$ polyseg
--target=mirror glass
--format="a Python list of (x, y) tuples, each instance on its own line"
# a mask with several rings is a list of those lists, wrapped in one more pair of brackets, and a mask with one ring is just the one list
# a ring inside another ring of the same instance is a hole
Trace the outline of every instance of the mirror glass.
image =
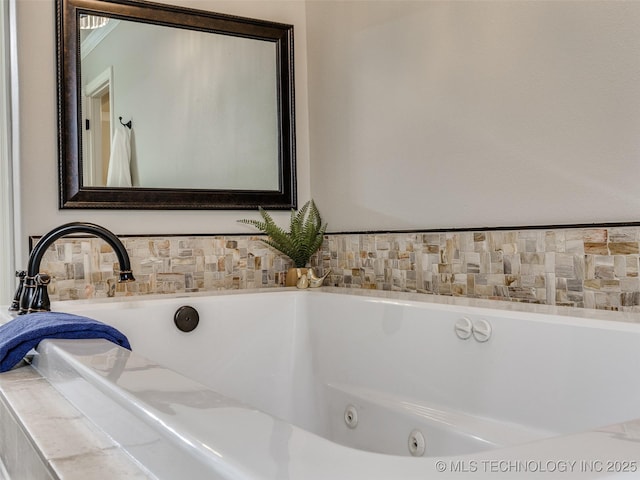
[(61, 208), (295, 208), (295, 154), (293, 100), (292, 26), (152, 3), (109, 0), (97, 4), (88, 0), (59, 0), (58, 48), (60, 123)]
[[(85, 126), (82, 137), (83, 151), (83, 184), (90, 186), (223, 189), (240, 190), (278, 190), (277, 98), (276, 85), (277, 74), (275, 43), (126, 21), (107, 19), (102, 27), (82, 31), (81, 50), (82, 107)], [(141, 60), (137, 48), (132, 50), (131, 45), (142, 47), (147, 54)], [(88, 22), (95, 25), (101, 17), (88, 16)]]

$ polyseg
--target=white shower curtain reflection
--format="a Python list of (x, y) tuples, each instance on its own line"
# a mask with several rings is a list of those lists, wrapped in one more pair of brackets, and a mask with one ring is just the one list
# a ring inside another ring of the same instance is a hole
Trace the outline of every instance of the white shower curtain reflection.
[(110, 158), (108, 167), (107, 182), (107, 187), (132, 187), (130, 166), (131, 150), (130, 138), (131, 134), (129, 129), (122, 125), (117, 125), (115, 131), (112, 141)]

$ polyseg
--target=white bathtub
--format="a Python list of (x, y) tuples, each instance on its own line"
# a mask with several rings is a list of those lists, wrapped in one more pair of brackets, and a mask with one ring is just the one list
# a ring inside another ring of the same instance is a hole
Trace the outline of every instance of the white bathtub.
[[(156, 478), (383, 479), (438, 478), (457, 473), (490, 478), (500, 473), (511, 479), (523, 474), (601, 478), (614, 474), (640, 475), (640, 464), (640, 350), (640, 325), (633, 315), (527, 306), (422, 295), (378, 295), (332, 289), (320, 291), (283, 291), (175, 298), (135, 299), (103, 303), (55, 302), (54, 309), (90, 316), (117, 327), (130, 338), (133, 354), (102, 340), (43, 341), (33, 364), (66, 398), (105, 431)], [(453, 326), (464, 317), (479, 330), (480, 321), (487, 321), (492, 329), (488, 341), (458, 338)], [(184, 304), (198, 309), (201, 324), (189, 334), (179, 331), (173, 323), (174, 312)], [(421, 433), (426, 447), (421, 459), (410, 456), (421, 448)]]

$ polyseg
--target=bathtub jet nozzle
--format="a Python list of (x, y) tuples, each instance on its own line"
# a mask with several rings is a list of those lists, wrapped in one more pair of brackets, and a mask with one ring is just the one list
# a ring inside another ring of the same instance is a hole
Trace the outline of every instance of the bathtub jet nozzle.
[(416, 457), (423, 456), (425, 452), (426, 448), (426, 444), (424, 436), (420, 430), (414, 429), (410, 434), (408, 440), (408, 446), (409, 452), (412, 456)]

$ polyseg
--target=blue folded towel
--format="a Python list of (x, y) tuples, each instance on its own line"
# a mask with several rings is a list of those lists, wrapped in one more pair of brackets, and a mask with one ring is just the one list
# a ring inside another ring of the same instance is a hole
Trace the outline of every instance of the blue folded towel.
[(36, 347), (43, 339), (91, 339), (100, 338), (108, 340), (127, 349), (132, 350), (126, 336), (111, 326), (90, 318), (59, 312), (40, 312), (19, 316), (0, 326), (0, 372), (6, 372), (15, 366), (31, 349)]

